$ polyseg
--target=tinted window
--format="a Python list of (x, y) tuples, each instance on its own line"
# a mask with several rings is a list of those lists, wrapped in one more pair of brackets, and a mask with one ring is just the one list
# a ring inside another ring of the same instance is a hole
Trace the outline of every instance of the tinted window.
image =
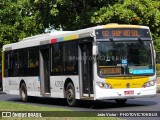
[(19, 65), (18, 59), (19, 55), (17, 51), (17, 50), (13, 51), (10, 51), (9, 54), (9, 65), (8, 72), (8, 76), (15, 77), (19, 75), (19, 69), (18, 71)]
[(10, 53), (6, 52), (4, 54), (4, 65), (5, 63), (4, 68), (7, 69), (9, 68), (9, 54)]
[(37, 48), (30, 48), (29, 51), (28, 66), (28, 73), (30, 76), (34, 76), (39, 75), (39, 49)]
[(18, 62), (18, 52), (16, 51), (11, 51), (10, 54), (9, 58), (10, 60), (10, 66), (9, 64), (10, 68), (11, 69), (15, 69), (19, 67)]
[(19, 68), (27, 68), (28, 66), (28, 50), (26, 49), (21, 49), (23, 50), (19, 50)]
[(7, 77), (8, 75), (9, 63), (9, 52), (5, 52), (4, 55), (4, 76)]
[(58, 74), (59, 72), (59, 74), (63, 71), (62, 56), (63, 52), (62, 54), (62, 48), (60, 44), (53, 44), (52, 49), (52, 53), (51, 51), (52, 55), (52, 59), (51, 57), (52, 62), (52, 66), (51, 70), (54, 74)]
[(78, 47), (76, 43), (77, 42), (68, 42), (64, 43), (63, 49), (64, 51), (63, 50), (64, 56), (63, 61), (64, 65), (64, 69), (67, 74), (77, 74), (78, 69), (77, 71), (78, 65)]
[(29, 68), (38, 67), (39, 65), (39, 50), (35, 48), (36, 49), (32, 48), (30, 49), (29, 50), (29, 59), (28, 63), (29, 61), (28, 66)]
[(154, 68), (152, 50), (152, 46), (151, 41), (131, 41), (129, 42), (100, 42), (98, 43), (98, 47), (99, 53), (97, 58), (99, 74), (102, 75), (129, 75), (127, 74), (136, 75), (149, 75), (154, 74)]

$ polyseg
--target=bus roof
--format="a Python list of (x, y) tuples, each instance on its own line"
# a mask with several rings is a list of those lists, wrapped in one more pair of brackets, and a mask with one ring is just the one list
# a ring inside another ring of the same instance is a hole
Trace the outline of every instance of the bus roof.
[(84, 38), (88, 37), (92, 37), (96, 36), (94, 35), (95, 30), (99, 29), (114, 28), (139, 28), (148, 29), (150, 28), (146, 26), (134, 25), (128, 25), (122, 24), (110, 23), (112, 24), (101, 25), (84, 29), (73, 31), (57, 31), (50, 33), (43, 34), (37, 35), (30, 37), (25, 38), (20, 41), (16, 43), (8, 44), (3, 46), (3, 51), (6, 51), (14, 49), (18, 49), (30, 47), (42, 45), (58, 42), (66, 41), (76, 39)]

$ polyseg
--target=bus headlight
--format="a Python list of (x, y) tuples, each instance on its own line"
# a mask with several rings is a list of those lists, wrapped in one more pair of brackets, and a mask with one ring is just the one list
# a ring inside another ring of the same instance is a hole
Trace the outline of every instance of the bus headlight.
[(112, 85), (106, 83), (98, 82), (97, 83), (100, 88), (112, 89)]
[(146, 87), (154, 86), (156, 82), (154, 79), (153, 81), (151, 81), (144, 83), (143, 87), (145, 88)]

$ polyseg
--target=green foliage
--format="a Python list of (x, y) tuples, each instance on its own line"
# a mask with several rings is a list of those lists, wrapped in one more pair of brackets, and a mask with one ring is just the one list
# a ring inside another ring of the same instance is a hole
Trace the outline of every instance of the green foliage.
[(160, 37), (156, 37), (158, 38), (155, 38), (154, 42), (156, 53), (156, 62), (159, 63), (160, 63)]
[(156, 69), (157, 75), (159, 78), (160, 74), (160, 64), (156, 64)]
[(91, 18), (98, 9), (99, 11), (99, 8), (107, 6), (111, 4), (112, 5), (118, 2), (118, 0), (78, 0), (80, 1), (72, 0), (57, 0), (57, 7), (58, 13), (55, 19), (56, 19), (57, 26), (60, 25), (63, 29), (64, 30), (73, 30), (80, 29), (93, 26), (96, 24), (90, 22), (91, 20)]
[[(48, 27), (49, 23), (54, 24), (52, 21), (52, 17), (55, 16), (57, 11), (54, 6), (55, 4), (53, 0), (52, 1), (50, 0), (0, 0), (0, 29), (0, 43), (1, 49), (3, 45), (6, 44), (17, 42), (26, 37), (34, 35), (43, 33), (45, 28)], [(0, 57), (1, 59), (1, 55), (0, 53)]]
[(159, 71), (160, 71), (160, 64), (156, 64), (156, 70)]
[(102, 24), (112, 23), (131, 24), (145, 25), (150, 27), (152, 33), (154, 38), (158, 36), (159, 36), (160, 32), (160, 1), (156, 0), (136, 0), (138, 1), (132, 0), (125, 0), (122, 4), (121, 0), (120, 0), (118, 4), (110, 5), (109, 6), (100, 8), (98, 12), (97, 10), (92, 17), (91, 19), (91, 23)]

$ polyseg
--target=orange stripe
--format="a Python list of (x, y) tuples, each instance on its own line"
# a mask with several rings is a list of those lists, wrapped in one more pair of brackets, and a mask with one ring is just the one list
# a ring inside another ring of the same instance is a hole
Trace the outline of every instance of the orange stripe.
[(110, 24), (106, 25), (102, 25), (103, 28), (144, 28), (142, 26), (136, 25), (123, 25), (113, 24)]

